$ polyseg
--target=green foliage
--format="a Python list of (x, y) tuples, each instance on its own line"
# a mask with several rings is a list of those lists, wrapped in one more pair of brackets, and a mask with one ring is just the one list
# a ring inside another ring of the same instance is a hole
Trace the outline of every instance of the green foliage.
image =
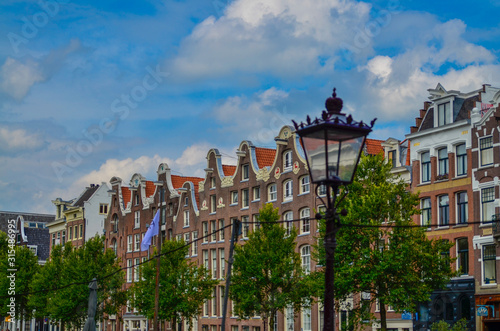
[(260, 211), (259, 218), (261, 222), (261, 227), (249, 235), (248, 241), (243, 245), (236, 245), (230, 293), (230, 297), (234, 302), (235, 315), (243, 319), (247, 319), (257, 315), (262, 317), (266, 321), (271, 318), (270, 327), (274, 327), (273, 319), (277, 311), (281, 311), (290, 306), (294, 307), (295, 311), (299, 311), (301, 307), (310, 305), (312, 301), (312, 283), (310, 275), (305, 275), (302, 269), (300, 255), (295, 251), (296, 245), (295, 240), (297, 235), (295, 229), (288, 236), (285, 228), (276, 222), (279, 218), (278, 209), (273, 209), (272, 204), (268, 204)]
[[(124, 273), (120, 270), (120, 266), (113, 250), (104, 248), (104, 237), (97, 236), (85, 242), (83, 246), (75, 249), (69, 241), (65, 246), (58, 245), (53, 248), (50, 259), (36, 276), (33, 282), (32, 291), (37, 292), (30, 297), (30, 305), (36, 312), (37, 317), (48, 317), (54, 320), (59, 320), (67, 326), (78, 328), (82, 327), (87, 317), (89, 290), (88, 285), (93, 278), (98, 278), (98, 303), (96, 315), (96, 319), (100, 319), (104, 313), (115, 314), (126, 301), (126, 296), (122, 289)], [(113, 273), (110, 277), (102, 278)]]
[[(40, 268), (36, 255), (28, 248), (24, 246), (15, 246), (12, 251), (7, 250), (4, 252), (15, 253), (10, 255), (4, 253), (0, 258), (0, 301), (1, 303), (0, 314), (6, 317), (9, 310), (7, 304), (11, 302), (11, 298), (15, 296), (15, 310), (16, 318), (31, 318), (32, 312), (28, 302), (29, 296), (19, 294), (29, 292), (33, 279)], [(14, 288), (10, 285), (15, 283)]]
[(467, 321), (464, 319), (462, 319), (458, 321), (451, 327), (450, 326), (446, 321), (442, 320), (436, 322), (431, 325), (431, 331), (450, 331), (448, 330), (455, 331), (466, 331), (467, 329)]
[[(341, 218), (341, 227), (337, 235), (337, 248), (335, 252), (335, 295), (338, 301), (353, 293), (370, 292), (370, 305), (379, 300), (382, 330), (386, 329), (386, 306), (388, 305), (398, 312), (415, 311), (417, 302), (427, 301), (431, 292), (435, 289), (444, 287), (451, 277), (455, 275), (451, 268), (451, 260), (448, 254), (441, 254), (449, 251), (453, 244), (439, 239), (431, 240), (427, 238), (425, 228), (414, 227), (413, 216), (419, 213), (417, 207), (419, 203), (418, 194), (412, 194), (407, 189), (407, 184), (390, 173), (391, 165), (385, 162), (382, 156), (363, 156), (360, 161), (354, 181), (348, 188), (349, 193), (339, 206), (338, 210), (347, 209), (347, 216)], [(319, 244), (320, 252), (319, 259), (324, 259), (324, 252)], [(320, 232), (323, 239), (325, 227), (323, 223)]]
[[(163, 242), (160, 269), (159, 320), (173, 321), (179, 316), (189, 321), (200, 314), (203, 302), (211, 298), (213, 287), (218, 284), (218, 280), (211, 279), (211, 275), (207, 269), (185, 258), (188, 252), (188, 248), (183, 241), (168, 241)], [(153, 320), (155, 307), (155, 285), (157, 260), (153, 259), (140, 266), (140, 280), (134, 283), (129, 292), (129, 299), (133, 307), (137, 308), (141, 314)]]

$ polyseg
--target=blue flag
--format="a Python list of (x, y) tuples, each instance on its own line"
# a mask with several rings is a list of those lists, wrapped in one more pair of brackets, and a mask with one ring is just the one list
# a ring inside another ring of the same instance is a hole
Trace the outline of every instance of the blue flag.
[(158, 209), (146, 233), (145, 234), (143, 239), (141, 243), (141, 251), (146, 251), (148, 250), (150, 245), (151, 245), (151, 239), (154, 235), (158, 235), (159, 231), (160, 223), (159, 225), (160, 215), (160, 209)]

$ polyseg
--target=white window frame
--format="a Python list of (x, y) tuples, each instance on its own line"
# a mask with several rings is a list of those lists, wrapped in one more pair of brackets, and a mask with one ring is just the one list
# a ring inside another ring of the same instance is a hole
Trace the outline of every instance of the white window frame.
[(184, 227), (189, 227), (190, 223), (189, 216), (189, 210), (184, 210)]
[(250, 198), (249, 193), (249, 189), (243, 189), (241, 193), (242, 193), (242, 197), (241, 201), (242, 205), (242, 208), (248, 208), (249, 206)]
[(260, 186), (255, 186), (257, 187), (253, 187), (252, 192), (253, 190), (253, 201), (260, 201)]
[(307, 234), (311, 232), (310, 212), (310, 208), (307, 207), (300, 210), (300, 219), (301, 217), (300, 226), (300, 230), (301, 234)]
[(246, 181), (249, 180), (249, 164), (246, 164), (242, 165), (242, 181)]
[(136, 229), (140, 227), (140, 211), (135, 211), (134, 214), (134, 229)]
[[(494, 164), (494, 147), (493, 136), (489, 135), (491, 136), (488, 136), (480, 137), (478, 143), (479, 151), (480, 167), (486, 167), (490, 166)], [(481, 142), (486, 140), (487, 139), (491, 139), (491, 145), (490, 147), (489, 143), (487, 147), (483, 147)], [(488, 159), (491, 159), (491, 162), (488, 162), (490, 160), (484, 161), (486, 155), (488, 156)], [(488, 154), (485, 154), (486, 152), (487, 150)]]
[(277, 200), (277, 185), (276, 183), (272, 183), (270, 184), (269, 184), (267, 189), (268, 193), (268, 202), (272, 202)]
[[(492, 217), (495, 213), (495, 209), (496, 191), (495, 185), (490, 187), (486, 187), (481, 189), (480, 197), (481, 213), (481, 223), (491, 222)], [(485, 212), (485, 207), (486, 203), (491, 204), (492, 214), (493, 215), (486, 215), (486, 218), (485, 216), (486, 210)], [(488, 193), (490, 197), (491, 195), (491, 190), (493, 195), (493, 199), (485, 201), (486, 197), (485, 198), (485, 193), (488, 189)]]
[(127, 238), (127, 252), (132, 252), (133, 250), (133, 237), (132, 235), (128, 235)]
[[(467, 161), (468, 163), (468, 158), (466, 146), (466, 143), (462, 143), (455, 146), (456, 164), (456, 176), (466, 176), (468, 171), (468, 166)], [(463, 173), (459, 173), (459, 165), (461, 160), (463, 160), (462, 162), (463, 169)], [(458, 149), (463, 146), (465, 153), (461, 154), (459, 154), (459, 150)]]
[(141, 239), (140, 232), (139, 234), (135, 234), (134, 237), (134, 251), (140, 251)]
[(305, 175), (300, 178), (300, 194), (303, 194), (310, 193), (310, 179), (309, 175)]
[(237, 205), (239, 200), (238, 199), (238, 191), (231, 191), (231, 205), (235, 205), (235, 204)]
[(286, 236), (289, 236), (294, 226), (293, 223), (293, 211), (288, 211), (284, 213), (284, 217), (283, 217), (285, 221), (284, 224), (284, 226), (286, 230)]
[(304, 272), (306, 275), (310, 274), (311, 268), (311, 252), (310, 245), (304, 245), (300, 247), (301, 261), (302, 268)]
[(288, 171), (292, 170), (293, 166), (292, 150), (288, 150), (283, 153), (283, 171)]
[(283, 200), (285, 201), (289, 201), (293, 200), (293, 180), (291, 179), (287, 180), (283, 183)]

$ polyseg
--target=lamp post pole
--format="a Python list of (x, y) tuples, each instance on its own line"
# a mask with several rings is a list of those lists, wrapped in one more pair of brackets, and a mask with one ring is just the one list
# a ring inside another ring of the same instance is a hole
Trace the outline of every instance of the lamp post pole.
[[(343, 105), (342, 99), (337, 98), (335, 88), (332, 95), (325, 103), (326, 110), (322, 112), (320, 118), (313, 119), (307, 115), (307, 122), (298, 124), (292, 120), (304, 150), (310, 176), (310, 180), (313, 184), (317, 184), (316, 193), (321, 200), (319, 190), (321, 186), (325, 187), (327, 203), (322, 202), (327, 206), (325, 218), (326, 231), (324, 237), (325, 259), (324, 325), (324, 331), (330, 331), (335, 330), (334, 283), (335, 279), (334, 269), (336, 242), (336, 233), (339, 229), (340, 219), (336, 209), (336, 202), (339, 186), (351, 184), (367, 136), (375, 122), (375, 118), (370, 124), (354, 121), (351, 115), (347, 116), (341, 112)], [(342, 210), (341, 214), (345, 216), (346, 212)], [(321, 219), (321, 215), (317, 215), (317, 219)]]
[(160, 267), (161, 254), (162, 242), (162, 226), (164, 222), (164, 214), (165, 195), (164, 197), (165, 191), (163, 184), (160, 191), (160, 218), (158, 236), (157, 264), (156, 269), (155, 292), (155, 301), (154, 324), (154, 331), (160, 331), (159, 310), (159, 289)]

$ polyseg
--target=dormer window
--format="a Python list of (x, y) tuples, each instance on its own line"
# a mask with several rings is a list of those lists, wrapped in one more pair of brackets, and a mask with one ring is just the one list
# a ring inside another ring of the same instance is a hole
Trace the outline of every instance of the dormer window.
[(447, 103), (439, 104), (438, 107), (438, 126), (442, 126), (450, 123), (450, 104), (448, 101)]
[(397, 166), (396, 161), (396, 150), (393, 150), (388, 152), (388, 159), (390, 163), (391, 163), (393, 168)]

